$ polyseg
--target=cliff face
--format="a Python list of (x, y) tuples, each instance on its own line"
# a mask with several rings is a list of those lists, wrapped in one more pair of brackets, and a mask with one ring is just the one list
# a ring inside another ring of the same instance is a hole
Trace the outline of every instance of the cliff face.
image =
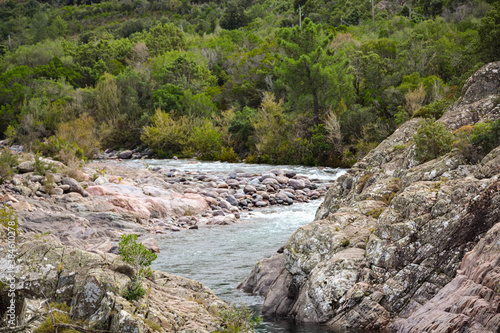
[[(393, 327), (403, 332), (419, 332), (438, 327), (437, 332), (448, 332), (474, 326), (482, 332), (493, 332), (498, 319), (499, 291), (496, 286), (500, 284), (498, 272), (477, 276), (474, 265), (498, 265), (498, 246), (487, 255), (484, 248), (494, 249), (494, 239), (498, 242), (500, 215), (499, 177), (500, 173), (500, 146), (493, 150), (476, 165), (465, 165), (454, 152), (422, 164), (415, 159), (414, 146), (411, 141), (418, 127), (419, 119), (413, 119), (402, 125), (398, 130), (334, 183), (316, 214), (316, 221), (299, 229), (290, 239), (284, 250), (284, 268), (271, 286), (262, 311), (269, 315), (288, 316), (300, 321), (327, 323), (332, 326), (365, 329), (379, 329), (387, 327), (401, 318), (408, 318)], [(465, 83), (461, 97), (440, 120), (451, 131), (477, 122), (500, 119), (500, 105), (497, 105), (500, 91), (500, 62), (485, 65)], [(440, 304), (442, 326), (422, 326), (422, 320), (430, 310)], [(447, 307), (438, 299), (447, 299), (449, 305), (466, 294), (481, 301), (467, 303), (459, 309)], [(452, 316), (462, 317), (462, 324), (457, 324)], [(475, 318), (477, 312), (486, 313), (481, 320)], [(455, 324), (448, 327), (444, 318)], [(482, 291), (468, 292), (471, 287)], [(476, 256), (483, 261), (470, 261)], [(490, 229), (488, 236), (478, 243)], [(481, 311), (467, 311), (479, 307)], [(491, 242), (485, 245), (487, 237)], [(462, 270), (456, 275), (462, 263)]]

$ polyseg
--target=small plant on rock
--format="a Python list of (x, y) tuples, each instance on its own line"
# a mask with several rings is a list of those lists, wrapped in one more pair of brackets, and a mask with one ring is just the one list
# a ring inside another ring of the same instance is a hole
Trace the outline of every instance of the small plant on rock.
[(6, 180), (8, 180), (12, 178), (12, 177), (15, 173), (15, 169), (18, 165), (19, 163), (15, 154), (11, 152), (9, 148), (4, 148), (0, 155), (0, 184), (1, 184)]
[(122, 235), (119, 245), (119, 255), (122, 257), (123, 261), (133, 266), (135, 270), (135, 274), (131, 279), (124, 292), (123, 296), (129, 300), (137, 300), (145, 295), (145, 291), (142, 285), (142, 279), (149, 270), (149, 267), (153, 261), (157, 259), (157, 255), (149, 250), (142, 244), (137, 242), (137, 235), (132, 234), (130, 235)]
[(34, 170), (35, 174), (44, 176), (48, 173), (55, 173), (58, 171), (57, 170), (54, 163), (50, 162), (46, 163), (41, 160), (41, 155), (37, 152), (34, 157), (35, 158), (34, 165)]
[(238, 307), (231, 307), (227, 309), (223, 310), (219, 313), (219, 329), (214, 333), (225, 333), (248, 332), (252, 332), (255, 327), (259, 325), (261, 321), (260, 317), (253, 318), (253, 313), (247, 306), (243, 305)]

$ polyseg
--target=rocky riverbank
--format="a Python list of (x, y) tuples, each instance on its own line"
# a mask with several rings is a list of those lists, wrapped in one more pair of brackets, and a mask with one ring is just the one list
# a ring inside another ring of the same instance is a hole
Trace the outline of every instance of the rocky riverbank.
[[(2, 194), (0, 201), (12, 206), (18, 211), (21, 232), (37, 234), (50, 232), (51, 236), (65, 244), (88, 250), (109, 252), (121, 233), (154, 234), (163, 234), (189, 229), (196, 229), (205, 225), (225, 225), (238, 222), (241, 212), (273, 205), (285, 205), (317, 199), (326, 193), (328, 184), (321, 181), (278, 169), (261, 174), (234, 172), (227, 175), (213, 172), (185, 171), (158, 167), (146, 168), (130, 168), (119, 163), (103, 162), (88, 163), (73, 178), (61, 173), (51, 173), (49, 177), (34, 174), (33, 161), (26, 161), (19, 164), (19, 173), (0, 187)], [(44, 159), (44, 163), (54, 163), (62, 171), (65, 167), (59, 163)]]
[[(18, 258), (14, 275), (16, 287), (15, 297), (16, 319), (15, 326), (22, 331), (32, 331), (54, 316), (57, 324), (75, 325), (90, 332), (104, 331), (123, 332), (170, 332), (174, 331), (193, 332), (212, 332), (220, 327), (222, 315), (229, 310), (229, 306), (216, 297), (210, 289), (198, 282), (154, 270), (151, 275), (142, 282), (147, 291), (144, 297), (136, 301), (129, 301), (121, 296), (131, 278), (135, 273), (133, 267), (121, 261), (120, 257), (109, 253), (101, 255), (66, 246), (45, 236), (35, 237), (23, 236), (19, 239)], [(7, 255), (8, 247), (2, 242), (0, 249), (0, 279), (6, 280)], [(5, 287), (0, 292), (0, 318), (3, 319), (11, 299)], [(55, 311), (51, 316), (48, 311)], [(4, 231), (0, 225), (0, 233)]]
[[(334, 327), (372, 330), (389, 329), (400, 332), (498, 332), (500, 321), (499, 227), (500, 223), (500, 146), (493, 150), (476, 164), (466, 164), (456, 151), (422, 164), (415, 158), (415, 146), (412, 139), (418, 128), (419, 119), (412, 119), (404, 124), (333, 184), (316, 215), (316, 221), (297, 230), (284, 248), (283, 259), (278, 258), (260, 263), (242, 289), (266, 294), (263, 310), (266, 315), (291, 317), (298, 321), (324, 323)], [(500, 119), (500, 62), (484, 66), (466, 82), (461, 97), (439, 120), (451, 131), (488, 120)], [(280, 268), (273, 267), (270, 273), (269, 262), (279, 262)]]
[[(155, 272), (145, 282), (146, 298), (131, 302), (122, 297), (124, 289), (132, 274), (131, 267), (121, 261), (117, 254), (120, 235), (132, 233), (138, 234), (143, 244), (153, 252), (160, 252), (156, 237), (188, 229), (197, 229), (209, 225), (224, 225), (238, 223), (241, 213), (273, 205), (289, 205), (316, 199), (326, 194), (328, 183), (279, 169), (257, 174), (236, 170), (231, 173), (192, 171), (148, 166), (145, 161), (140, 167), (128, 166), (118, 160), (98, 161), (86, 164), (80, 169), (71, 169), (59, 162), (42, 158), (37, 162), (32, 155), (19, 153), (21, 161), (13, 178), (0, 185), (0, 202), (13, 208), (18, 218), (20, 235), (17, 240), (20, 258), (16, 272), (18, 325), (32, 330), (49, 317), (47, 304), (53, 301), (69, 324), (94, 329), (128, 332), (178, 331), (193, 332), (210, 332), (220, 328), (221, 322), (233, 317), (229, 306), (217, 298), (208, 288), (197, 282), (161, 272)], [(7, 254), (6, 229), (0, 225), (0, 280), (6, 281)], [(0, 304), (8, 304), (9, 298), (5, 288), (0, 289)], [(0, 313), (0, 321), (4, 317), (5, 313)], [(33, 319), (27, 323), (21, 319)]]

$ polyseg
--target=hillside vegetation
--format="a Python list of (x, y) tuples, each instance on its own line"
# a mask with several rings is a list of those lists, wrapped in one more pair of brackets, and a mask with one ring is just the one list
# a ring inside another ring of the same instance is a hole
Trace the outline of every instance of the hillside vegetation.
[(244, 158), (249, 162), (342, 166), (349, 166), (388, 136), (401, 124), (412, 117), (438, 118), (458, 96), (466, 79), (485, 63), (500, 59), (500, 1), (418, 0), (406, 3), (402, 1), (318, 0), (149, 1), (145, 0), (102, 1), (70, 0), (48, 1), (0, 1), (0, 134), (12, 144), (23, 144), (27, 149), (62, 158), (69, 155), (93, 157), (99, 149), (139, 148), (152, 150), (160, 157), (197, 155), (202, 159), (233, 161)]

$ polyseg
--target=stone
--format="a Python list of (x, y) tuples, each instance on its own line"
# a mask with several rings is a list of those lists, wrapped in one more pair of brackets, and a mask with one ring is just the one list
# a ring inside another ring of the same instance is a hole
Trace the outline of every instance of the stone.
[(272, 283), (276, 280), (281, 270), (284, 269), (283, 255), (281, 253), (270, 258), (263, 259), (263, 260), (256, 264), (249, 276), (243, 281), (239, 284), (237, 288), (242, 290), (245, 292), (255, 294), (262, 296), (266, 296)]
[(254, 186), (250, 185), (246, 185), (243, 190), (245, 194), (246, 193), (249, 194), (256, 193), (256, 188)]
[(291, 186), (294, 190), (298, 189), (302, 189), (306, 186), (304, 180), (298, 179), (300, 180), (294, 179), (290, 179), (289, 182), (290, 188)]
[(232, 195), (228, 195), (226, 198), (227, 202), (228, 202), (233, 206), (237, 206), (238, 204), (238, 200)]
[[(492, 288), (500, 284), (499, 247), (500, 190), (498, 160), (500, 150), (494, 150), (477, 165), (467, 165), (453, 152), (422, 164), (415, 159), (413, 137), (419, 126), (419, 119), (410, 119), (332, 183), (312, 223), (302, 227), (294, 233), (283, 250), (284, 267), (269, 288), (262, 312), (273, 317), (286, 316), (301, 322), (327, 323), (335, 329), (372, 330), (388, 329), (399, 332), (496, 332), (500, 323), (498, 289)], [(500, 118), (497, 105), (493, 100), (500, 91), (500, 61), (484, 66), (465, 83), (460, 99), (451, 105), (440, 120), (451, 132), (463, 126)], [(317, 197), (322, 194), (311, 181), (285, 171), (297, 199)], [(281, 191), (274, 195), (278, 202), (285, 202)]]
[(267, 201), (260, 200), (258, 201), (254, 204), (258, 207), (264, 207), (269, 205), (269, 202)]
[(160, 253), (160, 249), (158, 243), (155, 238), (147, 238), (141, 242), (147, 249), (155, 253)]
[(276, 179), (277, 180), (279, 184), (284, 185), (288, 184), (289, 180), (289, 178), (285, 176), (277, 176)]
[(219, 207), (223, 208), (224, 209), (229, 209), (233, 206), (229, 202), (225, 200), (221, 200), (219, 203)]
[(108, 183), (109, 181), (106, 177), (100, 176), (98, 178), (94, 180), (95, 185), (102, 185)]
[(61, 188), (65, 193), (69, 192), (70, 188), (71, 188), (70, 185), (63, 184), (58, 187)]
[(15, 202), (11, 204), (13, 208), (19, 211), (25, 210), (30, 212), (34, 210), (33, 209), (32, 205), (27, 202), (23, 201), (19, 201), (21, 202)]
[(20, 163), (17, 168), (20, 174), (21, 173), (26, 173), (33, 172), (34, 170), (34, 161), (26, 161)]
[(16, 199), (16, 198), (9, 194), (6, 194), (1, 197), (0, 198), (0, 202), (4, 203), (9, 202), (9, 201), (13, 203), (17, 203), (20, 201)]
[(260, 180), (257, 178), (255, 178), (253, 179), (249, 181), (248, 180), (248, 185), (256, 185), (260, 184)]
[(232, 188), (238, 188), (240, 184), (240, 182), (238, 180), (234, 179), (230, 179), (228, 180), (227, 181), (227, 185)]
[(74, 179), (69, 177), (64, 177), (62, 180), (62, 184), (70, 186), (69, 187), (68, 192), (73, 192), (81, 194), (83, 197), (84, 191), (84, 190), (80, 183)]
[(126, 150), (124, 151), (123, 151), (118, 154), (118, 158), (125, 159), (130, 159), (132, 157), (133, 153), (131, 150)]
[(57, 188), (53, 188), (50, 194), (53, 195), (63, 195), (64, 193), (63, 189), (59, 187), (55, 187)]
[[(135, 273), (134, 268), (120, 260), (116, 255), (102, 252), (98, 254), (88, 252), (72, 247), (67, 247), (48, 238), (19, 242), (18, 247), (23, 260), (18, 262), (15, 277), (19, 284), (19, 295), (15, 298), (20, 301), (20, 305), (32, 300), (44, 299), (51, 294), (55, 302), (70, 304), (70, 315), (72, 319), (85, 321), (88, 329), (104, 331), (147, 332), (152, 330), (151, 325), (155, 324), (162, 332), (181, 331), (212, 332), (218, 328), (218, 314), (228, 309), (227, 305), (215, 296), (209, 288), (196, 281), (153, 270), (151, 279), (143, 279), (142, 284), (147, 291), (147, 307), (137, 307), (135, 303), (126, 300), (122, 296), (131, 278)], [(26, 316), (31, 317), (33, 308), (47, 316), (44, 306), (39, 305), (26, 307)], [(5, 258), (7, 254), (7, 247), (0, 247), (0, 258)], [(7, 265), (0, 265), (0, 274), (6, 274)], [(7, 292), (0, 291), (0, 297), (7, 297)]]

